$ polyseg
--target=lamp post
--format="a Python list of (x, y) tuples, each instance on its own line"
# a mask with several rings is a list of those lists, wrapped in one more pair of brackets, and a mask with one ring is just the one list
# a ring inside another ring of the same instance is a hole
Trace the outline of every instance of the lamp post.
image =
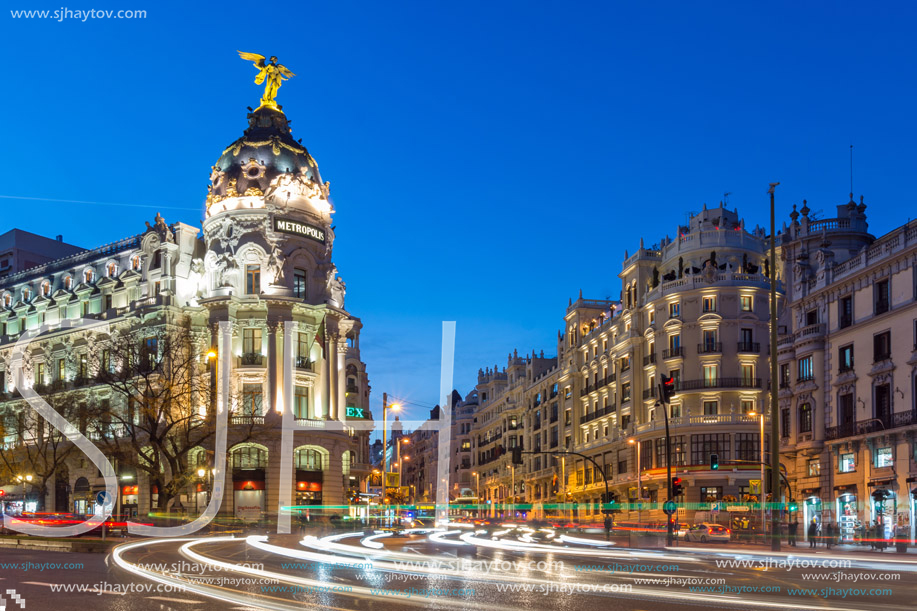
[(629, 438), (627, 443), (635, 445), (636, 451), (636, 462), (638, 490), (637, 500), (638, 502), (638, 523), (640, 522), (642, 499), (642, 490), (641, 467), (641, 459), (640, 444), (633, 438)]
[(475, 517), (479, 517), (480, 513), (480, 476), (478, 472), (474, 471), (473, 470), (472, 474), (476, 479), (476, 504)]
[(765, 443), (764, 428), (765, 412), (758, 414), (753, 411), (746, 415), (753, 417), (760, 417), (760, 477), (761, 487), (760, 491), (761, 507), (761, 521), (762, 543), (765, 539), (766, 529), (766, 521), (765, 504), (766, 498), (765, 489)]
[(385, 487), (385, 475), (388, 471), (387, 442), (387, 410), (390, 409), (397, 411), (400, 409), (400, 405), (396, 403), (388, 406), (387, 393), (383, 393), (383, 443), (383, 491)]
[[(777, 325), (776, 262), (776, 236), (774, 202), (774, 191), (779, 182), (769, 184), (770, 206), (770, 249), (769, 256), (770, 310), (769, 314), (770, 322), (770, 347), (771, 382), (770, 405), (771, 427), (771, 448), (772, 460), (777, 463), (779, 455), (777, 403), (778, 403)], [(772, 512), (772, 551), (780, 551), (779, 522), (778, 512)], [(775, 500), (780, 489), (779, 468), (773, 468), (771, 475), (772, 488)], [(764, 484), (762, 480), (762, 495), (766, 501)]]

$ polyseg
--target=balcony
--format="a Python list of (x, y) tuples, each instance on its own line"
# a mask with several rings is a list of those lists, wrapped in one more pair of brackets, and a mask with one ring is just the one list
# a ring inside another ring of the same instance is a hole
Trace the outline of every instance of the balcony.
[(853, 323), (852, 316), (848, 314), (849, 315), (841, 315), (839, 322), (839, 328), (845, 328), (850, 327)]
[(650, 354), (643, 357), (643, 365), (646, 366), (657, 363), (656, 362), (656, 357), (655, 352), (654, 354)]
[(737, 345), (737, 351), (743, 353), (760, 353), (760, 343), (752, 342), (739, 342)]
[(827, 428), (825, 439), (829, 441), (853, 436), (862, 435), (917, 424), (917, 411), (898, 412), (881, 416), (882, 417), (844, 423), (838, 426)]
[(697, 350), (698, 354), (722, 353), (722, 342), (705, 342), (697, 345)]
[(347, 384), (345, 388), (345, 392), (348, 393), (354, 393), (352, 394), (358, 393), (358, 389), (359, 390), (357, 386), (352, 384)]
[(616, 405), (610, 405), (606, 407), (596, 411), (585, 414), (579, 423), (584, 424), (596, 419), (616, 412)]
[(804, 327), (795, 333), (795, 341), (799, 342), (808, 339), (816, 339), (823, 336), (825, 332), (825, 323), (818, 323)]
[(253, 366), (262, 366), (263, 362), (263, 354), (255, 352), (251, 352), (249, 353), (243, 353), (239, 358), (239, 363), (240, 367)]
[(752, 388), (757, 389), (761, 388), (761, 378), (754, 378), (733, 377), (729, 378), (718, 378), (691, 380), (685, 380), (676, 382), (676, 393), (687, 391), (712, 389), (721, 388)]
[(295, 357), (294, 365), (296, 369), (304, 370), (309, 371), (314, 371), (313, 366), (313, 362), (308, 359), (310, 358), (303, 356)]
[(230, 419), (232, 425), (264, 425), (264, 416), (241, 415), (243, 416), (232, 416)]
[(663, 359), (667, 359), (684, 357), (684, 350), (682, 346), (677, 346), (663, 351)]
[(644, 400), (656, 398), (656, 389), (654, 388), (643, 389), (643, 398)]
[(889, 301), (886, 299), (880, 299), (875, 301), (875, 314), (877, 315), (885, 313), (889, 311)]
[(847, 373), (854, 371), (854, 368), (852, 364), (841, 364), (838, 369), (838, 373), (840, 374)]

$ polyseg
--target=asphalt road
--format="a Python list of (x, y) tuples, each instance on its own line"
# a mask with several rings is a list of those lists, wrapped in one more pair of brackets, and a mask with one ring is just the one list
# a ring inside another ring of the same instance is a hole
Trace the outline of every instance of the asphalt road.
[[(917, 559), (907, 556), (812, 552), (803, 548), (775, 554), (712, 545), (659, 550), (596, 547), (593, 541), (573, 539), (561, 542), (544, 534), (517, 530), (476, 534), (469, 530), (443, 534), (415, 533), (410, 536), (338, 536), (303, 539), (299, 536), (276, 536), (248, 539), (160, 539), (130, 542), (109, 555), (0, 550), (0, 587), (9, 610), (18, 608), (7, 591), (13, 588), (29, 610), (102, 609), (129, 611), (144, 609), (214, 610), (239, 609), (338, 609), (390, 611), (408, 609), (527, 609), (572, 611), (582, 609), (660, 610), (665, 609), (852, 609), (913, 610), (917, 599)], [(63, 563), (74, 563), (80, 568), (63, 568)]]

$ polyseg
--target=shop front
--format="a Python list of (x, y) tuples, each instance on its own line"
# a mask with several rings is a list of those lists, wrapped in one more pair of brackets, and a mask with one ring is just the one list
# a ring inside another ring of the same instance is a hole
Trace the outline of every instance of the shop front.
[(121, 487), (121, 506), (120, 511), (121, 515), (132, 518), (138, 516), (138, 509), (139, 489), (139, 485), (125, 485)]
[(875, 488), (871, 494), (873, 519), (880, 527), (880, 537), (886, 539), (892, 539), (895, 535), (897, 524), (897, 496), (895, 492), (888, 488), (884, 487), (884, 483), (877, 483)]
[(234, 503), (235, 517), (246, 522), (255, 522), (261, 519), (265, 505), (265, 472), (262, 468), (252, 470), (246, 470), (233, 474)]
[(835, 512), (839, 534), (839, 542), (844, 543), (852, 543), (856, 538), (858, 530), (862, 524), (860, 519), (858, 499), (856, 486), (836, 487), (836, 505)]
[(73, 487), (73, 512), (79, 515), (89, 515), (93, 513), (93, 507), (95, 503), (92, 493), (90, 484), (87, 478), (83, 477), (79, 477), (76, 481)]
[(821, 498), (817, 496), (808, 496), (803, 503), (803, 513), (804, 521), (800, 528), (801, 532), (804, 533), (804, 540), (808, 541), (808, 528), (814, 519), (817, 527), (821, 529), (823, 517), (823, 504)]

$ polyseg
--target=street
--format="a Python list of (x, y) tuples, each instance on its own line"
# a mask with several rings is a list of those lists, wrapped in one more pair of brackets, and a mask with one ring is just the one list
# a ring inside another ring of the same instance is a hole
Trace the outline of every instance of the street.
[[(108, 555), (15, 551), (3, 554), (3, 591), (14, 590), (30, 610), (60, 610), (64, 599), (67, 607), (120, 610), (149, 609), (286, 609), (320, 608), (392, 610), (417, 607), (439, 609), (587, 609), (596, 604), (615, 609), (711, 609), (912, 609), (917, 589), (915, 556), (785, 548), (776, 554), (753, 548), (690, 544), (656, 550), (631, 549), (606, 545), (600, 540), (514, 525), (489, 531), (465, 529), (337, 534), (319, 537), (298, 535), (135, 540), (121, 545)], [(66, 562), (83, 568), (61, 568)]]

